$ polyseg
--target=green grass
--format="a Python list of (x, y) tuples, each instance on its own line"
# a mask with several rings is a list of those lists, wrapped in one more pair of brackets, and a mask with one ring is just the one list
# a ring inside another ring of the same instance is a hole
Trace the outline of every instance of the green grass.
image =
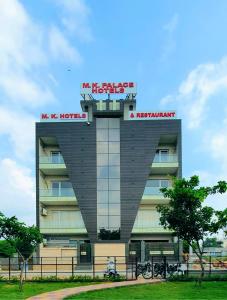
[(204, 282), (201, 287), (195, 286), (195, 282), (162, 282), (164, 283), (142, 285), (110, 289), (99, 291), (89, 292), (67, 298), (68, 299), (76, 299), (99, 300), (103, 299), (114, 300), (132, 300), (136, 299), (147, 300), (182, 300), (180, 299), (189, 300), (193, 299), (202, 300), (227, 300), (227, 282)]
[[(30, 282), (24, 283), (24, 287), (22, 292), (19, 291), (18, 283), (6, 283), (0, 282), (0, 299), (3, 300), (25, 299), (31, 296), (37, 295), (45, 292), (52, 291), (65, 288), (74, 287), (83, 285), (87, 285), (90, 283), (72, 282), (58, 282), (38, 283), (32, 283)], [(89, 284), (93, 284), (95, 283), (91, 283)]]

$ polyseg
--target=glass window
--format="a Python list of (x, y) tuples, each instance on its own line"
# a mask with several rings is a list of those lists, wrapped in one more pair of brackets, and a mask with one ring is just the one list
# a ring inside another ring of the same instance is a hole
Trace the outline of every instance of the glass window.
[(61, 184), (61, 188), (72, 188), (72, 186), (71, 182), (67, 181), (62, 181)]
[(109, 190), (120, 190), (120, 179), (109, 179)]
[(109, 191), (109, 203), (120, 203), (120, 190), (116, 190), (118, 191)]
[(97, 142), (97, 153), (108, 153), (108, 142)]
[(109, 214), (114, 215), (120, 215), (120, 203), (113, 203), (109, 204)]
[(97, 206), (97, 210), (99, 215), (106, 215), (104, 216), (108, 215), (108, 203), (98, 203)]
[(118, 154), (109, 154), (109, 165), (112, 166), (116, 165), (120, 165), (120, 155)]
[(62, 158), (61, 153), (60, 151), (51, 151), (51, 162), (54, 163), (64, 163)]
[(119, 129), (120, 127), (120, 120), (117, 118), (110, 118), (109, 121), (109, 128), (114, 128)]
[(97, 142), (102, 141), (100, 142), (104, 141), (108, 141), (108, 129), (99, 129), (96, 131), (97, 135)]
[(109, 153), (118, 153), (119, 155), (120, 151), (120, 142), (109, 142)]
[(99, 228), (108, 228), (108, 216), (97, 216), (98, 229)]
[(107, 178), (109, 177), (108, 172), (109, 174), (108, 170), (108, 166), (103, 166), (101, 167), (97, 167), (97, 178)]
[(160, 180), (160, 186), (163, 187), (168, 187), (169, 185), (169, 180)]
[(120, 178), (120, 166), (110, 166), (109, 169), (109, 178)]
[(97, 203), (108, 203), (108, 191), (97, 191)]
[(108, 127), (108, 118), (97, 118), (96, 121), (96, 125), (97, 129), (103, 128), (107, 129)]
[(119, 228), (120, 226), (120, 216), (114, 216), (110, 215), (109, 218), (109, 227), (114, 228)]
[(108, 166), (108, 154), (97, 154), (97, 166)]
[(108, 179), (97, 179), (97, 190), (108, 190)]
[(120, 141), (120, 133), (119, 129), (109, 129), (109, 141)]

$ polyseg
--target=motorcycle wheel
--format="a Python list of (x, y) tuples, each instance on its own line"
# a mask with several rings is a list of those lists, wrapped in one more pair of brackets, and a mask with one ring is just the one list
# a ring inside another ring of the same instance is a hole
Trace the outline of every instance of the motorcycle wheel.
[(142, 274), (142, 275), (144, 279), (148, 279), (152, 278), (152, 271), (150, 270), (145, 270), (147, 271), (143, 271)]

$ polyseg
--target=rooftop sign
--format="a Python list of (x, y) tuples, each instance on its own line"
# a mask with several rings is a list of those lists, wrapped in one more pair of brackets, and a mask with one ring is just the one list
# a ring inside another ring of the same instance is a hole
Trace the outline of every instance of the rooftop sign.
[(42, 113), (40, 116), (40, 122), (87, 122), (88, 120), (88, 114), (84, 112), (82, 113), (52, 113), (48, 114), (46, 113)]
[(81, 83), (81, 95), (92, 94), (136, 94), (136, 83), (132, 82), (120, 82), (106, 83), (108, 82), (98, 83), (93, 82), (91, 83)]
[(175, 111), (171, 111), (153, 112), (145, 112), (129, 111), (128, 119), (131, 120), (154, 120), (171, 119), (175, 119), (176, 117), (176, 113)]

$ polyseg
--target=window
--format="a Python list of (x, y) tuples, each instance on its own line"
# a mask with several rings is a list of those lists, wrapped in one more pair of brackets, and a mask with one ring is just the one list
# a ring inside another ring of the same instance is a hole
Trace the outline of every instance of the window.
[(98, 190), (97, 193), (97, 203), (108, 203), (108, 198), (109, 200), (108, 195), (108, 190), (104, 191), (102, 191)]
[(108, 190), (108, 179), (97, 179), (97, 190), (100, 190), (98, 191), (103, 190)]
[(97, 166), (108, 166), (108, 154), (97, 154)]
[(156, 155), (159, 163), (160, 162), (168, 162), (169, 154), (169, 149), (159, 149), (157, 150), (156, 151)]
[(42, 223), (44, 228), (85, 228), (85, 227), (82, 216), (80, 212), (81, 211), (59, 210), (50, 210), (50, 218), (46, 219), (44, 219)]
[(108, 142), (97, 142), (97, 153), (108, 153)]
[(72, 196), (73, 198), (74, 194), (71, 182), (67, 181), (53, 181), (52, 184), (52, 196), (58, 197), (71, 196)]
[(51, 163), (57, 164), (60, 163), (64, 163), (62, 156), (60, 151), (51, 151)]
[(160, 226), (159, 221), (159, 213), (155, 210), (147, 209), (149, 210), (142, 210), (142, 209), (138, 211), (134, 226), (136, 228), (151, 228), (158, 227)]
[(160, 189), (164, 187), (169, 187), (170, 185), (170, 181), (166, 179), (149, 179), (151, 180), (147, 180), (144, 192), (144, 195), (155, 195), (161, 194), (161, 193)]
[(120, 152), (120, 142), (109, 142), (109, 153), (115, 153), (119, 154)]
[(107, 141), (108, 141), (108, 130), (106, 129), (98, 129), (96, 133), (97, 135), (97, 141), (102, 141), (100, 142)]
[(109, 174), (109, 170), (108, 166), (103, 166), (101, 167), (97, 167), (97, 176), (98, 180), (100, 178), (108, 178)]
[(116, 190), (118, 191), (109, 191), (109, 203), (120, 203), (120, 190)]
[(109, 154), (109, 165), (112, 166), (116, 165), (120, 165), (120, 155), (118, 154)]
[(120, 119), (116, 118), (96, 118), (96, 134), (97, 156), (97, 222), (98, 234), (100, 229), (103, 229), (109, 231), (115, 230), (119, 230), (120, 226)]
[(119, 129), (109, 129), (109, 141), (120, 141), (120, 133)]
[(109, 169), (109, 178), (120, 178), (120, 166), (110, 166)]

